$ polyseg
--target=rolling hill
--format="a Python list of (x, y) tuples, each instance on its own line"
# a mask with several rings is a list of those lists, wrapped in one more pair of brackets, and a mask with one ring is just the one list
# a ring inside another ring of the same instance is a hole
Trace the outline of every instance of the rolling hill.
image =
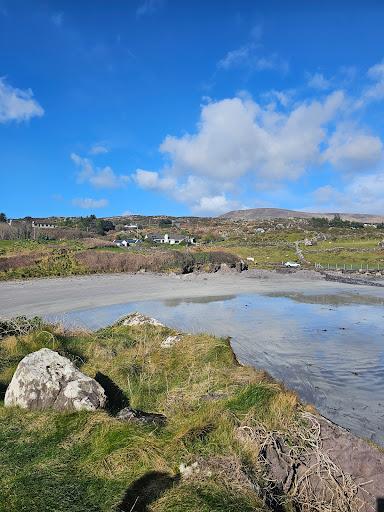
[[(322, 217), (330, 219), (334, 217), (335, 213), (327, 213), (305, 212), (285, 209), (271, 208), (257, 208), (253, 209), (248, 209), (231, 211), (221, 215), (220, 218), (225, 218), (235, 220), (256, 220), (273, 219), (304, 218)], [(384, 215), (365, 214), (355, 213), (340, 213), (340, 215), (343, 220), (347, 220), (355, 222), (368, 223), (380, 223), (384, 222)]]

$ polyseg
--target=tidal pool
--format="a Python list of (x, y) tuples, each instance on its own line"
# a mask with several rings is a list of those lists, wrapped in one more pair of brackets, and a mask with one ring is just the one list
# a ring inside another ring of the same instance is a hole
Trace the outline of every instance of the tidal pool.
[(68, 313), (59, 318), (67, 325), (83, 326), (94, 329), (114, 322), (120, 317), (132, 311), (138, 311), (157, 318), (169, 326), (188, 332), (207, 332), (220, 336), (230, 336), (235, 353), (241, 362), (266, 370), (274, 377), (299, 394), (302, 400), (314, 404), (323, 415), (359, 435), (384, 445), (384, 316), (383, 299), (352, 294), (341, 295), (282, 294), (275, 293), (267, 295), (255, 294), (158, 301), (142, 301)]

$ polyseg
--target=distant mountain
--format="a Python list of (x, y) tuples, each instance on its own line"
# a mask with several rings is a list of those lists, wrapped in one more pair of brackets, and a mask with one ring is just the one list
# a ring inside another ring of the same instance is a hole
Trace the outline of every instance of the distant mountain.
[[(285, 209), (271, 208), (257, 208), (253, 209), (250, 209), (231, 211), (220, 216), (220, 218), (225, 218), (235, 220), (258, 220), (273, 219), (304, 218), (321, 217), (331, 219), (334, 217), (335, 213), (325, 213), (303, 212)], [(361, 214), (357, 213), (339, 213), (342, 219), (356, 222), (367, 223), (384, 223), (384, 215)]]

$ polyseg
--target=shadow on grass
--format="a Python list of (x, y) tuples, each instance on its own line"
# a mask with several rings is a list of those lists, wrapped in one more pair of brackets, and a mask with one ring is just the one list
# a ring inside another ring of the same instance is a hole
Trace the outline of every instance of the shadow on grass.
[(4, 382), (0, 382), (0, 400), (4, 400), (5, 395), (8, 385), (3, 383)]
[(169, 489), (179, 481), (180, 477), (178, 476), (171, 476), (170, 474), (162, 472), (153, 471), (147, 473), (132, 483), (125, 493), (123, 500), (117, 508), (117, 512), (149, 512), (149, 505), (161, 497), (164, 492)]
[(98, 371), (95, 376), (95, 380), (102, 386), (106, 394), (107, 398), (107, 410), (111, 413), (109, 414), (115, 415), (122, 409), (129, 406), (129, 399), (115, 382), (106, 375)]

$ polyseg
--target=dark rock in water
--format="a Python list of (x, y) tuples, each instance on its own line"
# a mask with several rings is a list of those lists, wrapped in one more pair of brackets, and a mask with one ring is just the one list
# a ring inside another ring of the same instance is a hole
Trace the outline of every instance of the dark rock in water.
[(34, 410), (54, 409), (66, 411), (71, 410), (94, 410), (105, 407), (106, 401), (106, 396), (103, 388), (98, 382), (79, 371), (70, 360), (47, 348), (43, 348), (24, 357), (20, 362), (6, 392), (4, 402), (4, 406), (18, 406), (25, 409)]
[(124, 421), (145, 424), (150, 424), (160, 426), (165, 426), (167, 419), (165, 415), (154, 413), (149, 413), (139, 410), (133, 409), (129, 407), (126, 407), (120, 411), (116, 416), (117, 419)]

